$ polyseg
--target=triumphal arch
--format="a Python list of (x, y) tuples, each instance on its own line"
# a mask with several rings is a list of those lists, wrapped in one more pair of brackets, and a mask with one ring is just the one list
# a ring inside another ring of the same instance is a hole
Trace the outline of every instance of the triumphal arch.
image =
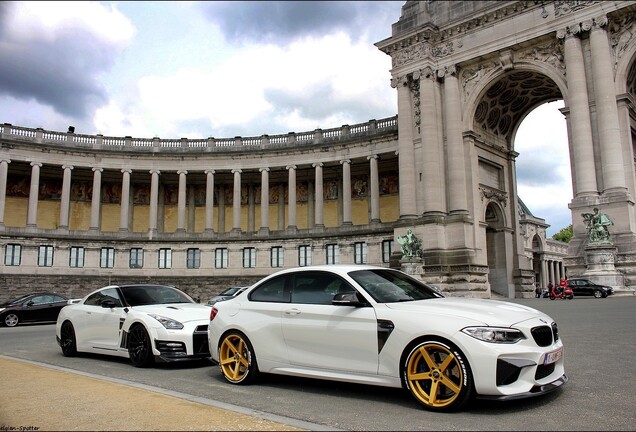
[[(544, 286), (562, 276), (582, 275), (624, 291), (636, 288), (636, 242), (634, 140), (636, 125), (636, 1), (407, 1), (389, 37), (375, 45), (392, 58), (391, 83), (397, 92), (398, 116), (326, 129), (256, 137), (202, 138), (117, 137), (45, 130), (33, 125), (0, 124), (0, 286), (0, 301), (29, 291), (33, 286), (77, 297), (108, 283), (147, 282), (175, 284), (203, 300), (228, 286), (249, 284), (280, 268), (316, 264), (372, 264), (402, 268), (452, 295), (532, 297), (535, 285)], [(568, 246), (545, 237), (546, 221), (535, 217), (516, 195), (514, 134), (523, 118), (541, 103), (562, 99), (565, 103), (561, 113), (567, 118), (574, 196), (570, 204), (574, 236)]]
[[(524, 253), (524, 238), (531, 234), (520, 229), (520, 209), (516, 196), (514, 135), (521, 121), (532, 109), (545, 102), (563, 99), (566, 106), (561, 110), (567, 121), (574, 195), (570, 207), (574, 233), (565, 262), (569, 277), (581, 275), (621, 288), (636, 286), (636, 237), (634, 155), (636, 59), (636, 3), (631, 1), (408, 1), (403, 5), (400, 20), (393, 25), (391, 37), (375, 45), (392, 59), (392, 85), (398, 90), (400, 219), (424, 241), (424, 268), (427, 275), (450, 273), (470, 290), (486, 282), (493, 291), (507, 296), (529, 291), (534, 281), (532, 258)], [(591, 214), (597, 207), (613, 222), (611, 239), (590, 242), (584, 214)]]

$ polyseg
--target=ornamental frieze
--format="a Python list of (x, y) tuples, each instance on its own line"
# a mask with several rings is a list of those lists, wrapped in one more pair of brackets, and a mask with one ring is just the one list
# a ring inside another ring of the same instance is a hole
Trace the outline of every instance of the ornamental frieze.
[(561, 16), (569, 14), (590, 6), (597, 3), (600, 3), (600, 0), (560, 0), (554, 2), (555, 16)]
[(393, 67), (400, 66), (413, 61), (430, 57), (431, 49), (430, 44), (424, 42), (413, 45), (408, 46), (396, 52), (396, 54), (392, 57), (392, 61)]
[(541, 45), (534, 45), (518, 52), (517, 57), (520, 60), (531, 60), (550, 64), (564, 76), (566, 73), (566, 67), (564, 61), (563, 49), (562, 45), (557, 39), (549, 43)]
[(492, 61), (488, 61), (463, 69), (460, 75), (460, 80), (464, 93), (464, 101), (471, 94), (473, 90), (482, 79), (482, 78), (491, 74), (498, 66), (496, 62)]
[(505, 207), (507, 206), (507, 202), (508, 198), (506, 193), (483, 187), (479, 187), (481, 193), (482, 199), (481, 199), (483, 203), (484, 199), (491, 200), (495, 200), (501, 203)]

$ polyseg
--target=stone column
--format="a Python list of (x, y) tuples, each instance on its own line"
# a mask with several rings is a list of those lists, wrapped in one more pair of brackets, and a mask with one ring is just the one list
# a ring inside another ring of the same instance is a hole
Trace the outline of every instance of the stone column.
[(370, 179), (369, 192), (371, 212), (371, 223), (381, 223), (380, 216), (379, 193), (379, 184), (378, 161), (378, 155), (373, 155), (367, 157), (370, 163)]
[(255, 232), (255, 207), (254, 186), (251, 182), (248, 186), (248, 215), (247, 228), (247, 232)]
[(436, 87), (435, 74), (429, 67), (420, 72), (420, 96), (422, 155), (422, 179), (420, 183), (423, 190), (422, 199), (422, 205), (423, 213), (433, 213), (440, 214), (444, 212), (444, 193), (445, 171), (443, 167), (443, 151), (440, 145), (439, 128), (441, 117), (436, 100)]
[(148, 217), (148, 230), (151, 233), (157, 233), (157, 222), (159, 203), (159, 175), (162, 172), (154, 169), (149, 171), (150, 173), (150, 213)]
[(323, 176), (323, 163), (319, 162), (312, 165), (315, 169), (315, 192), (314, 196), (315, 202), (315, 209), (314, 207), (315, 215), (314, 221), (316, 227), (324, 227), (324, 207)]
[(232, 172), (234, 176), (233, 187), (233, 223), (232, 232), (241, 232), (241, 176), (242, 170), (238, 169), (234, 169)]
[(206, 197), (205, 220), (205, 232), (214, 232), (213, 224), (214, 218), (214, 178), (215, 170), (205, 170), (206, 178)]
[[(626, 182), (624, 176), (624, 167), (622, 154), (620, 129), (614, 82), (613, 64), (610, 51), (608, 36), (604, 27), (608, 24), (606, 15), (594, 20), (591, 26), (590, 41), (592, 72), (592, 79), (594, 88), (597, 118), (597, 126), (599, 139), (603, 179), (603, 193), (610, 192), (627, 192)], [(589, 24), (583, 23), (585, 30)]]
[(59, 228), (64, 229), (69, 229), (70, 196), (71, 184), (71, 171), (73, 170), (73, 166), (67, 165), (63, 165), (63, 180), (61, 200), (60, 207), (60, 217)]
[(343, 225), (352, 225), (351, 200), (351, 180), (350, 167), (351, 161), (347, 159), (339, 161), (343, 167)]
[(457, 71), (454, 65), (438, 72), (444, 79), (444, 110), (446, 130), (447, 148), (447, 165), (449, 196), (449, 214), (464, 214), (468, 212), (466, 184), (466, 174), (465, 155), (461, 130), (461, 109), (458, 80), (456, 76)]
[(177, 173), (179, 177), (178, 188), (177, 223), (177, 227), (176, 232), (185, 232), (186, 210), (186, 192), (187, 178), (188, 170), (178, 170)]
[(0, 228), (4, 227), (4, 218), (6, 198), (6, 194), (8, 171), (8, 165), (11, 161), (8, 159), (0, 159)]
[(260, 203), (261, 225), (259, 231), (260, 232), (266, 235), (269, 231), (269, 168), (260, 168), (261, 176), (261, 205)]
[(284, 184), (280, 183), (278, 188), (279, 192), (278, 211), (278, 230), (284, 230), (285, 226), (285, 205), (284, 188)]
[(286, 167), (289, 173), (288, 178), (288, 219), (289, 219), (287, 228), (292, 230), (296, 230), (296, 165), (291, 165)]
[(129, 216), (130, 194), (130, 177), (132, 170), (128, 169), (122, 169), (121, 172), (123, 174), (122, 181), (122, 186), (120, 208), (120, 231), (129, 231)]
[(218, 204), (218, 229), (219, 233), (225, 233), (225, 184), (221, 184), (219, 189)]
[(92, 191), (91, 214), (90, 226), (89, 231), (99, 231), (101, 226), (101, 222), (100, 218), (101, 212), (101, 178), (103, 169), (98, 167), (94, 167), (93, 170), (94, 174)]
[(596, 181), (592, 131), (583, 52), (579, 35), (580, 26), (576, 25), (566, 31), (559, 31), (556, 36), (564, 40), (565, 61), (567, 73), (568, 95), (570, 114), (569, 112), (571, 139), (573, 161), (572, 160), (574, 180), (575, 197), (593, 196), (598, 194), (598, 189)]
[[(398, 156), (399, 170), (399, 193), (400, 219), (416, 218), (415, 170), (415, 163), (413, 137), (413, 118), (410, 83), (407, 75), (396, 79), (392, 79), (392, 86), (397, 87), (398, 97), (398, 146), (399, 152)], [(347, 223), (345, 210), (345, 218), (344, 223)], [(351, 200), (350, 193), (348, 199)]]
[(35, 162), (31, 162), (32, 169), (31, 176), (30, 190), (28, 202), (27, 223), (27, 227), (37, 227), (37, 212), (39, 193), (39, 183), (40, 169), (43, 163)]

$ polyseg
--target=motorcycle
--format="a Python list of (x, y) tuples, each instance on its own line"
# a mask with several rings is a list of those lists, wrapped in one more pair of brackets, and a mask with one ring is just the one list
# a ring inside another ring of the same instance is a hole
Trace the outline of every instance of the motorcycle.
[(560, 286), (556, 286), (552, 288), (552, 290), (549, 295), (550, 300), (561, 299), (566, 299), (570, 300), (574, 298), (573, 291), (572, 289), (568, 287), (564, 287), (560, 292), (559, 290)]

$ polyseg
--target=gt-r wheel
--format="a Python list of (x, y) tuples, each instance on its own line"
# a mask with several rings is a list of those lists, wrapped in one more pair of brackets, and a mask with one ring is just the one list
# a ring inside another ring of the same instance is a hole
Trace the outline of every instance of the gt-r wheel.
[(141, 368), (151, 366), (154, 362), (154, 356), (152, 350), (152, 345), (151, 340), (145, 328), (141, 324), (137, 324), (132, 326), (128, 335), (128, 350), (130, 359), (133, 365)]
[(62, 325), (60, 331), (60, 343), (61, 349), (63, 356), (68, 357), (74, 357), (77, 353), (76, 337), (75, 335), (74, 328), (71, 322), (65, 321)]
[(17, 326), (19, 322), (19, 318), (17, 314), (11, 313), (10, 313), (6, 315), (5, 316), (3, 320), (4, 324), (8, 327), (13, 327)]
[(233, 384), (246, 384), (254, 379), (258, 373), (258, 368), (255, 354), (250, 342), (242, 333), (237, 332), (233, 332), (226, 335), (221, 342), (219, 346), (219, 363), (222, 375), (229, 382)]
[(461, 408), (473, 395), (473, 380), (471, 371), (463, 354), (455, 347), (441, 341), (431, 340), (417, 344), (412, 350), (406, 359), (403, 369), (403, 378), (406, 386), (415, 398), (419, 402), (427, 409), (434, 411), (447, 411)]
[(593, 294), (595, 298), (602, 298), (603, 296), (603, 294), (601, 290), (594, 290), (594, 293)]

